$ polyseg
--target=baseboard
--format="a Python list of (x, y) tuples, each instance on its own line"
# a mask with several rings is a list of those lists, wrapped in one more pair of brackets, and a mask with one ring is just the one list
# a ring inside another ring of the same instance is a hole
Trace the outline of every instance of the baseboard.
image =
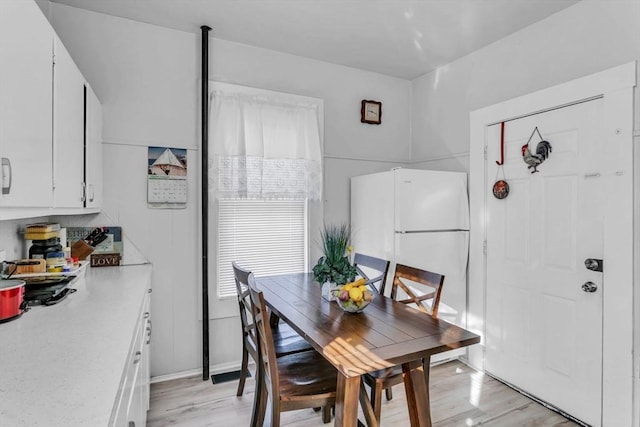
[[(151, 378), (150, 383), (152, 384), (202, 375), (202, 369), (191, 369), (193, 370), (188, 370), (170, 374), (155, 376)], [(210, 366), (210, 372), (209, 377), (205, 380), (210, 380), (211, 375), (235, 371), (239, 370), (241, 365), (241, 361), (235, 361), (235, 362), (213, 365)], [(468, 366), (468, 363), (464, 357), (453, 355), (452, 357), (431, 362), (432, 367), (433, 366), (449, 362), (455, 360), (459, 360)], [(253, 371), (256, 366), (252, 363), (249, 364), (249, 369)]]
[[(197, 376), (202, 376), (202, 369), (193, 369), (175, 373), (151, 377), (151, 384), (164, 382), (179, 379)], [(209, 376), (206, 380), (210, 380), (211, 375), (240, 370), (241, 363), (240, 360), (228, 363), (212, 365), (211, 364)], [(249, 367), (250, 371), (254, 369), (254, 365), (250, 362)]]

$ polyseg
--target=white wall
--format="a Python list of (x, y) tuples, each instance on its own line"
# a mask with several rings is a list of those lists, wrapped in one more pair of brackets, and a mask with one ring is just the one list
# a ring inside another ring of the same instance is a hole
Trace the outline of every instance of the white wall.
[(451, 168), (468, 172), (469, 130), (469, 113), (474, 110), (631, 61), (640, 59), (640, 2), (633, 0), (602, 1), (584, 0), (577, 4), (432, 72), (413, 80), (412, 162), (419, 162), (416, 166), (428, 168)]
[[(199, 304), (199, 227), (198, 182), (200, 37), (198, 28), (192, 33), (171, 30), (52, 3), (50, 7), (51, 22), (102, 103), (104, 112), (105, 192), (104, 216), (112, 223), (118, 223), (141, 251), (154, 265), (152, 304), (154, 312), (154, 335), (152, 341), (152, 376), (159, 376), (201, 368), (201, 324), (198, 320)], [(406, 163), (410, 154), (410, 133), (411, 83), (404, 80), (211, 38), (210, 79), (319, 98), (325, 101), (325, 176), (324, 217), (328, 222), (349, 220), (348, 200), (349, 176), (383, 170)], [(186, 210), (153, 210), (146, 207), (146, 150), (148, 145), (188, 148), (188, 170), (189, 202)], [(238, 364), (240, 355), (239, 325), (236, 318), (211, 320), (211, 363), (221, 369)], [(375, 99), (383, 102), (383, 122), (380, 126), (360, 124), (360, 103), (361, 99)]]
[[(600, 1), (586, 0), (412, 82), (211, 38), (211, 79), (320, 98), (325, 100), (325, 178), (324, 219), (330, 223), (349, 219), (349, 176), (379, 171), (411, 161), (411, 167), (468, 171), (469, 111), (640, 58), (640, 39), (637, 24), (640, 20), (640, 3), (634, 0)], [(199, 272), (197, 182), (199, 131), (199, 35), (170, 30), (51, 3), (50, 14), (53, 25), (102, 102), (104, 109), (105, 173), (105, 215), (119, 223), (142, 252), (154, 263), (154, 303), (153, 375), (171, 374), (200, 367), (200, 324), (197, 320)], [(145, 201), (144, 159), (147, 145), (183, 147), (189, 149), (189, 207), (183, 211), (148, 210)], [(235, 318), (211, 321), (212, 365), (235, 364), (240, 351)], [(359, 123), (360, 99), (375, 99), (383, 102), (383, 124), (378, 126)]]
[(44, 217), (34, 218), (16, 220), (0, 221), (0, 250), (4, 250), (6, 253), (6, 260), (13, 260), (26, 257), (28, 248), (21, 232), (26, 224), (29, 224), (47, 221), (48, 218)]
[[(640, 3), (636, 0), (584, 0), (576, 4), (473, 53), (412, 81), (413, 98), (412, 145), (412, 167), (469, 171), (469, 112), (616, 66), (640, 59)], [(640, 307), (637, 279), (634, 278), (635, 344), (634, 371), (634, 396), (640, 393), (638, 382), (640, 359), (637, 355), (640, 322), (637, 314)], [(635, 90), (635, 143), (640, 142), (640, 90)], [(470, 304), (483, 297), (476, 292), (478, 276), (469, 275)], [(635, 226), (637, 228), (639, 199), (636, 186), (635, 203)], [(634, 412), (635, 426), (640, 418), (637, 404)], [(636, 250), (640, 244), (636, 233)], [(638, 173), (637, 159), (634, 173)]]

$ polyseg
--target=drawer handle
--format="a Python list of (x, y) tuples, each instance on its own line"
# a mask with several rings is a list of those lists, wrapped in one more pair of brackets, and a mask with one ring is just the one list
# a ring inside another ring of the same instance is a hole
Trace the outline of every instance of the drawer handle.
[(134, 364), (136, 364), (140, 362), (142, 353), (140, 352), (142, 351), (136, 351), (135, 356), (133, 363)]
[(149, 312), (145, 312), (144, 315), (144, 319), (148, 319), (150, 317), (150, 313)]

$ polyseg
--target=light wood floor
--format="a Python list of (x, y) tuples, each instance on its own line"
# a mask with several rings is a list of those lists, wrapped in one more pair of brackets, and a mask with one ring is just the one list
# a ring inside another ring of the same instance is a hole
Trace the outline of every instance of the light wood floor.
[[(433, 427), (471, 426), (504, 427), (553, 426), (571, 427), (577, 425), (486, 375), (475, 371), (458, 361), (431, 367), (430, 389)], [(248, 379), (243, 397), (235, 397), (237, 381), (213, 385), (211, 381), (202, 381), (201, 377), (190, 377), (151, 385), (151, 402), (147, 425), (152, 427), (171, 426), (215, 426), (224, 427), (249, 426), (254, 393), (254, 378)], [(388, 402), (383, 398), (381, 426), (408, 426), (408, 416), (405, 403), (403, 385), (393, 388), (394, 398)], [(324, 427), (319, 414), (309, 409), (283, 413), (281, 425), (291, 427)]]

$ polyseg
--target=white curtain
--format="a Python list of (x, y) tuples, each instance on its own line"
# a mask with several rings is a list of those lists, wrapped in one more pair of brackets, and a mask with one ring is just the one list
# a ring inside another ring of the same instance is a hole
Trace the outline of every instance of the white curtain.
[(322, 195), (322, 162), (318, 105), (311, 102), (302, 102), (286, 95), (259, 95), (218, 90), (213, 90), (210, 95), (210, 116), (209, 127), (210, 149), (210, 186), (212, 195), (217, 198), (279, 199), (301, 199), (320, 200)]

